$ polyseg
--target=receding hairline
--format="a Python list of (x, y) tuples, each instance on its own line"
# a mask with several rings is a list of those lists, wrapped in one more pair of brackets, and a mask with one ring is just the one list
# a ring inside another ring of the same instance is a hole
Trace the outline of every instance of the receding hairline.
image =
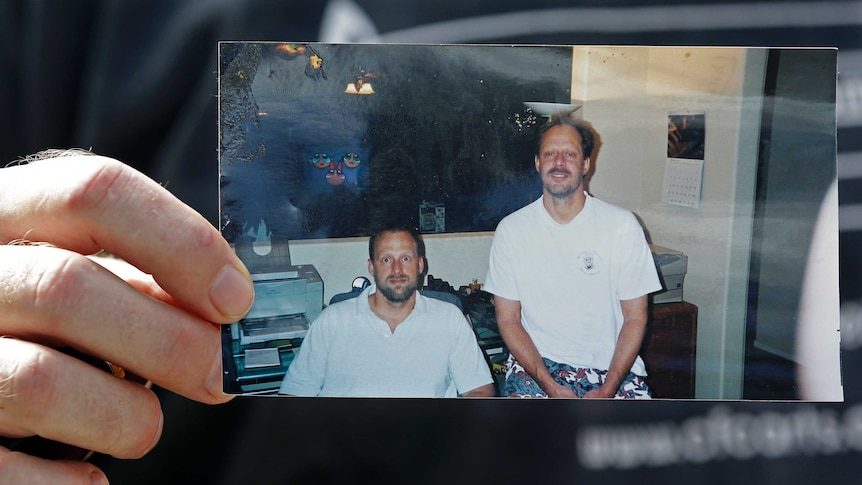
[(580, 144), (584, 157), (591, 157), (595, 147), (595, 135), (591, 124), (583, 119), (574, 117), (574, 111), (569, 112), (561, 112), (554, 115), (543, 125), (539, 128), (539, 137), (536, 144), (536, 155), (540, 155), (542, 144), (547, 133), (555, 127), (569, 127), (577, 133), (580, 140)]
[(388, 234), (402, 233), (406, 233), (410, 238), (413, 241), (415, 254), (420, 257), (424, 257), (424, 243), (419, 232), (405, 227), (395, 227), (391, 228), (386, 228), (376, 232), (369, 237), (369, 258), (374, 261), (376, 254), (376, 249), (377, 242), (381, 236)]

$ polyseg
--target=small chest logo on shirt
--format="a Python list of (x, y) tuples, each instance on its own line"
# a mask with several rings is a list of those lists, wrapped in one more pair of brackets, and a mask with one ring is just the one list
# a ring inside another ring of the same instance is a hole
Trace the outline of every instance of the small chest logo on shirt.
[(596, 251), (589, 250), (581, 252), (578, 256), (581, 271), (586, 274), (591, 275), (595, 275), (599, 273), (601, 269), (601, 259), (599, 255)]

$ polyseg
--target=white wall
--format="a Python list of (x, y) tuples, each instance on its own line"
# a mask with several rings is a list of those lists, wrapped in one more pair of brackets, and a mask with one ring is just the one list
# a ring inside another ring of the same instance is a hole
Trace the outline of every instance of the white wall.
[[(602, 147), (595, 161), (596, 171), (589, 188), (593, 195), (632, 210), (641, 218), (653, 243), (685, 252), (690, 257), (683, 298), (699, 307), (696, 392), (698, 398), (741, 398), (750, 235), (760, 118), (760, 100), (765, 62), (765, 51), (707, 48), (590, 47), (574, 49), (574, 69), (585, 68), (587, 87), (576, 86), (572, 91), (583, 97), (583, 117), (591, 122), (602, 137)], [(703, 188), (700, 207), (695, 209), (661, 203), (661, 191), (667, 155), (667, 116), (670, 111), (705, 112), (706, 130)]]
[[(370, 276), (367, 269), (368, 251), (368, 238), (346, 238), (342, 239), (291, 241), (291, 260), (293, 264), (314, 264), (324, 282), (324, 301), (328, 302), (332, 295), (350, 290), (352, 280), (357, 276)], [(484, 283), (493, 233), (481, 233), (451, 234), (427, 234), (423, 236), (426, 246), (426, 256), (429, 262), (429, 274), (447, 281), (456, 288), (471, 283), (474, 279)]]

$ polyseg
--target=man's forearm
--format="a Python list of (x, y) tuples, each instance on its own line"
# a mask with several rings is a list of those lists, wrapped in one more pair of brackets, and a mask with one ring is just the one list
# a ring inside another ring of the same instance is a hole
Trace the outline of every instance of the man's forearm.
[(541, 356), (531, 338), (527, 333), (520, 320), (520, 302), (507, 300), (497, 297), (495, 303), (497, 322), (500, 333), (509, 351), (523, 368), (530, 374), (546, 392), (553, 389), (556, 383), (544, 364)]
[(547, 390), (546, 385), (553, 380), (532, 340), (523, 328), (520, 322), (500, 325), (498, 321), (500, 332), (509, 351), (523, 368), (538, 382), (543, 389)]
[(626, 322), (621, 330), (605, 383), (616, 391), (630, 371), (633, 364), (637, 356), (645, 331), (645, 321), (643, 322)]
[(462, 394), (462, 397), (472, 398), (489, 397), (494, 397), (495, 393), (493, 384), (490, 383), (466, 392)]
[(613, 390), (613, 396), (630, 371), (640, 349), (645, 334), (647, 319), (647, 296), (621, 302), (625, 320), (620, 332), (605, 382), (602, 386)]

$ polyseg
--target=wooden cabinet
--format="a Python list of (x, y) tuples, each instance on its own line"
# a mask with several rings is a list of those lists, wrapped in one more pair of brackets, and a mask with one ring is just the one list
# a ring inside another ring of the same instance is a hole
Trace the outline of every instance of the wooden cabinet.
[(650, 304), (648, 326), (640, 354), (645, 363), (649, 375), (646, 380), (652, 390), (654, 398), (691, 399), (695, 398), (695, 370), (697, 327), (697, 306), (687, 302)]

